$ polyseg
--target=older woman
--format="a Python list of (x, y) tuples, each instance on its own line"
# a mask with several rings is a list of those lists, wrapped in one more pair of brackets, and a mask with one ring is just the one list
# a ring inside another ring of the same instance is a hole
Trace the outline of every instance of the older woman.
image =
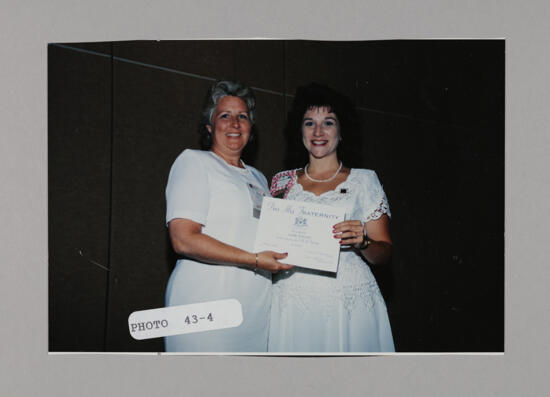
[(243, 313), (243, 324), (234, 328), (165, 337), (166, 351), (209, 352), (262, 352), (267, 350), (267, 345), (271, 296), (271, 273), (292, 267), (277, 262), (287, 255), (268, 251), (252, 253), (262, 196), (269, 194), (266, 179), (258, 170), (245, 164), (240, 157), (250, 138), (254, 120), (255, 98), (250, 88), (228, 81), (221, 81), (214, 84), (209, 93), (203, 113), (202, 129), (204, 146), (209, 147), (207, 151), (185, 150), (175, 161), (171, 169), (166, 190), (167, 208), (166, 220), (174, 250), (185, 258), (179, 259), (167, 285), (166, 306), (197, 303), (233, 298), (241, 302)]
[(347, 168), (339, 158), (337, 149), (346, 130), (350, 106), (345, 98), (328, 87), (312, 84), (298, 89), (289, 118), (289, 131), (300, 135), (302, 143), (308, 152), (309, 162), (304, 168), (281, 172), (273, 178), (271, 189), (273, 195), (289, 199), (342, 207), (346, 209), (346, 221), (334, 225), (333, 233), (342, 246), (337, 274), (299, 268), (283, 272), (276, 276), (273, 292), (269, 346), (269, 351), (280, 352), (368, 352), (395, 351), (385, 303), (368, 264), (378, 264), (388, 261), (391, 251), (391, 240), (389, 230), (389, 206), (384, 192), (375, 172), (367, 169)]

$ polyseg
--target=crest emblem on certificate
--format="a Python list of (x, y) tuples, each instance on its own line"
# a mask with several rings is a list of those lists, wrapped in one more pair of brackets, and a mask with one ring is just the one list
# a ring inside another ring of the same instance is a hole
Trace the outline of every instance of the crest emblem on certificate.
[(307, 218), (301, 217), (296, 217), (295, 220), (294, 226), (305, 227), (307, 226)]

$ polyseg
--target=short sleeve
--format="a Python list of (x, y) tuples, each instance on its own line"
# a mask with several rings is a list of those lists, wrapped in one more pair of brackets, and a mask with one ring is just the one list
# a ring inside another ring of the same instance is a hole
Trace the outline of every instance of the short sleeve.
[(255, 177), (258, 181), (260, 181), (262, 188), (266, 189), (268, 192), (269, 190), (266, 177), (263, 174), (263, 173), (253, 167), (249, 167), (253, 170), (253, 173)]
[(362, 219), (366, 222), (378, 219), (384, 214), (385, 214), (391, 217), (391, 214), (387, 198), (377, 175), (373, 170), (363, 170), (363, 204)]
[(166, 200), (167, 204), (166, 225), (173, 219), (178, 218), (184, 218), (204, 225), (207, 219), (209, 207), (209, 182), (207, 172), (203, 165), (199, 154), (191, 150), (185, 150), (175, 161), (170, 171), (166, 188)]

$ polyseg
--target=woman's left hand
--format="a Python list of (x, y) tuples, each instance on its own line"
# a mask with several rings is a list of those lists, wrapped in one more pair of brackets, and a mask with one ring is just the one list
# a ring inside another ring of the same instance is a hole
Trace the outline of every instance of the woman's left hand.
[[(334, 238), (340, 238), (340, 245), (350, 245), (359, 250), (363, 247), (361, 253), (369, 263), (377, 265), (388, 262), (391, 256), (392, 246), (389, 230), (389, 217), (384, 213), (380, 218), (363, 223), (358, 220), (350, 220), (338, 223), (333, 228)], [(362, 247), (366, 235), (370, 242), (367, 246)]]
[(364, 226), (362, 221), (356, 220), (347, 220), (334, 225), (333, 228), (334, 238), (340, 239), (340, 245), (351, 245), (357, 248), (363, 244), (364, 240)]

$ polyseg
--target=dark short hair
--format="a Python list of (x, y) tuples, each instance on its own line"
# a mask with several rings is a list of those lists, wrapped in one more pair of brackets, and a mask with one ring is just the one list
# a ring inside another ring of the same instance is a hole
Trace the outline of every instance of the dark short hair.
[(212, 137), (206, 126), (211, 125), (213, 114), (220, 100), (226, 96), (234, 96), (243, 100), (247, 106), (249, 119), (252, 125), (250, 139), (253, 139), (255, 120), (255, 109), (256, 101), (255, 96), (251, 88), (240, 83), (227, 80), (217, 80), (209, 90), (205, 99), (199, 131), (201, 138), (201, 147), (204, 149), (210, 149), (212, 145)]
[(307, 110), (314, 108), (326, 108), (331, 112), (335, 113), (338, 119), (340, 126), (340, 133), (343, 134), (349, 126), (348, 122), (350, 118), (349, 115), (353, 107), (352, 103), (344, 96), (327, 86), (316, 83), (311, 83), (297, 89), (292, 107), (289, 113), (289, 117), (295, 124), (297, 131), (301, 131), (301, 126), (303, 117)]
[[(302, 125), (303, 117), (307, 110), (314, 108), (327, 108), (330, 112), (335, 113), (338, 119), (340, 136), (345, 140), (346, 135), (357, 133), (359, 125), (354, 105), (348, 98), (331, 88), (325, 85), (317, 83), (311, 83), (304, 86), (298, 87), (290, 110), (287, 116), (287, 123), (285, 129), (285, 134), (289, 147), (287, 151), (287, 158), (286, 165), (293, 168), (301, 166), (307, 161), (307, 157), (304, 153), (302, 142)], [(342, 143), (338, 145), (338, 151), (340, 155)]]

